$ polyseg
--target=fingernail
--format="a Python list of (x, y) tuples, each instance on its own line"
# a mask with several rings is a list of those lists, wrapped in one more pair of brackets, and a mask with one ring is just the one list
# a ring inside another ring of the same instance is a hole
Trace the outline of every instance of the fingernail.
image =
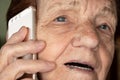
[(37, 41), (37, 46), (38, 50), (40, 50), (44, 48), (45, 46), (45, 41)]
[(25, 28), (27, 27), (23, 26), (19, 29), (19, 32), (22, 32), (24, 29)]
[(41, 41), (37, 41), (38, 43), (38, 45), (43, 46), (45, 46), (45, 41), (39, 40)]
[(47, 62), (46, 64), (48, 65), (46, 66), (48, 70), (53, 70), (55, 68), (55, 64), (52, 62)]
[(50, 67), (54, 68), (55, 66), (56, 65), (52, 62), (50, 62), (48, 63), (49, 67)]
[(39, 69), (40, 69), (39, 72), (48, 72), (53, 70), (54, 68), (55, 70), (55, 64), (51, 62), (45, 61), (41, 62), (43, 63), (40, 62), (39, 66), (40, 64)]

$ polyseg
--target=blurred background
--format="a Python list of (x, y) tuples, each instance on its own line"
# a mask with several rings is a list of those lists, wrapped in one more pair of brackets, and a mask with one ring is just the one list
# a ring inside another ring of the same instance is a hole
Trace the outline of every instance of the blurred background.
[[(6, 40), (5, 41), (5, 37), (7, 32), (6, 28), (7, 30), (6, 17), (6, 13), (10, 3), (10, 0), (0, 0), (0, 47), (4, 44)], [(119, 53), (120, 47), (115, 47), (117, 48), (116, 51), (112, 66), (111, 65), (111, 70), (110, 70), (107, 80), (120, 80), (120, 51)], [(117, 46), (120, 46), (120, 39), (117, 44)]]
[(6, 16), (5, 18), (6, 12), (7, 11), (10, 1), (11, 0), (0, 0), (0, 46), (1, 46), (5, 43), (6, 29), (6, 25), (7, 27), (6, 22)]

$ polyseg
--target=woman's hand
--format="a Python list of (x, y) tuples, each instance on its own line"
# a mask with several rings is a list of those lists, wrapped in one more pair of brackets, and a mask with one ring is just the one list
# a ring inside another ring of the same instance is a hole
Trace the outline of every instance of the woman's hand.
[[(37, 41), (33, 40), (25, 41), (25, 40), (27, 36), (28, 31), (26, 27), (22, 27), (19, 31), (14, 34), (13, 34), (11, 38), (7, 40), (6, 44), (1, 48), (0, 53), (0, 80), (15, 80), (21, 77), (24, 73), (33, 74), (37, 72), (45, 72), (49, 71), (53, 69), (55, 65), (51, 62), (46, 61), (42, 60), (32, 60), (16, 59), (15, 61), (15, 58), (21, 57), (26, 55), (29, 54), (37, 54), (37, 53), (42, 51), (44, 49), (45, 45), (44, 41)], [(29, 79), (24, 79), (27, 80)], [(30, 80), (32, 80), (31, 78)]]

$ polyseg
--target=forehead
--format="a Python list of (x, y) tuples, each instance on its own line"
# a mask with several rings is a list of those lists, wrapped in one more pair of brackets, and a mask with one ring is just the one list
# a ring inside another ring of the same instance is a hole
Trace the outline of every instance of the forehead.
[(41, 2), (37, 2), (41, 4), (39, 5), (42, 5), (42, 8), (44, 5), (45, 8), (44, 9), (48, 10), (52, 8), (61, 9), (70, 9), (83, 10), (83, 9), (86, 10), (92, 11), (103, 10), (103, 11), (107, 10), (108, 12), (115, 13), (116, 12), (115, 9), (116, 9), (115, 6), (115, 0), (37, 0)]
[(109, 6), (113, 7), (112, 6), (115, 2), (115, 0), (37, 0), (41, 2), (41, 3), (45, 3), (50, 6), (52, 5), (59, 4), (64, 5), (68, 6), (66, 5), (75, 6), (79, 6), (83, 4), (90, 4), (91, 3), (95, 5), (97, 4), (101, 4)]

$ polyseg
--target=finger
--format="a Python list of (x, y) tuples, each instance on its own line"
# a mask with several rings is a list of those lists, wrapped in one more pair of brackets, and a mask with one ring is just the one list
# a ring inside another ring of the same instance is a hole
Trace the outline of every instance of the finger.
[[(31, 74), (29, 74), (25, 73), (24, 75), (17, 79), (18, 80), (29, 79), (33, 79), (33, 75)], [(19, 74), (19, 76), (20, 76), (20, 75)]]
[(6, 44), (10, 44), (17, 43), (23, 41), (26, 37), (28, 32), (28, 28), (27, 27), (24, 27), (20, 28), (20, 30), (12, 35), (9, 39), (8, 39)]
[(26, 78), (24, 79), (20, 79), (23, 80), (34, 80), (30, 78)]
[(21, 77), (21, 74), (28, 73), (29, 74), (33, 74), (39, 72), (41, 73), (50, 71), (54, 69), (55, 68), (55, 64), (51, 62), (40, 60), (16, 60), (15, 62), (10, 65), (1, 73), (0, 78), (2, 80), (14, 80), (18, 78), (19, 77)]
[(13, 61), (14, 61), (15, 58), (23, 56), (29, 54), (34, 54), (39, 52), (43, 50), (45, 46), (45, 43), (42, 41), (28, 41), (26, 42), (22, 42), (17, 44), (5, 45), (5, 46), (1, 48), (0, 58), (0, 62), (1, 66), (0, 67), (0, 71), (6, 66)]

